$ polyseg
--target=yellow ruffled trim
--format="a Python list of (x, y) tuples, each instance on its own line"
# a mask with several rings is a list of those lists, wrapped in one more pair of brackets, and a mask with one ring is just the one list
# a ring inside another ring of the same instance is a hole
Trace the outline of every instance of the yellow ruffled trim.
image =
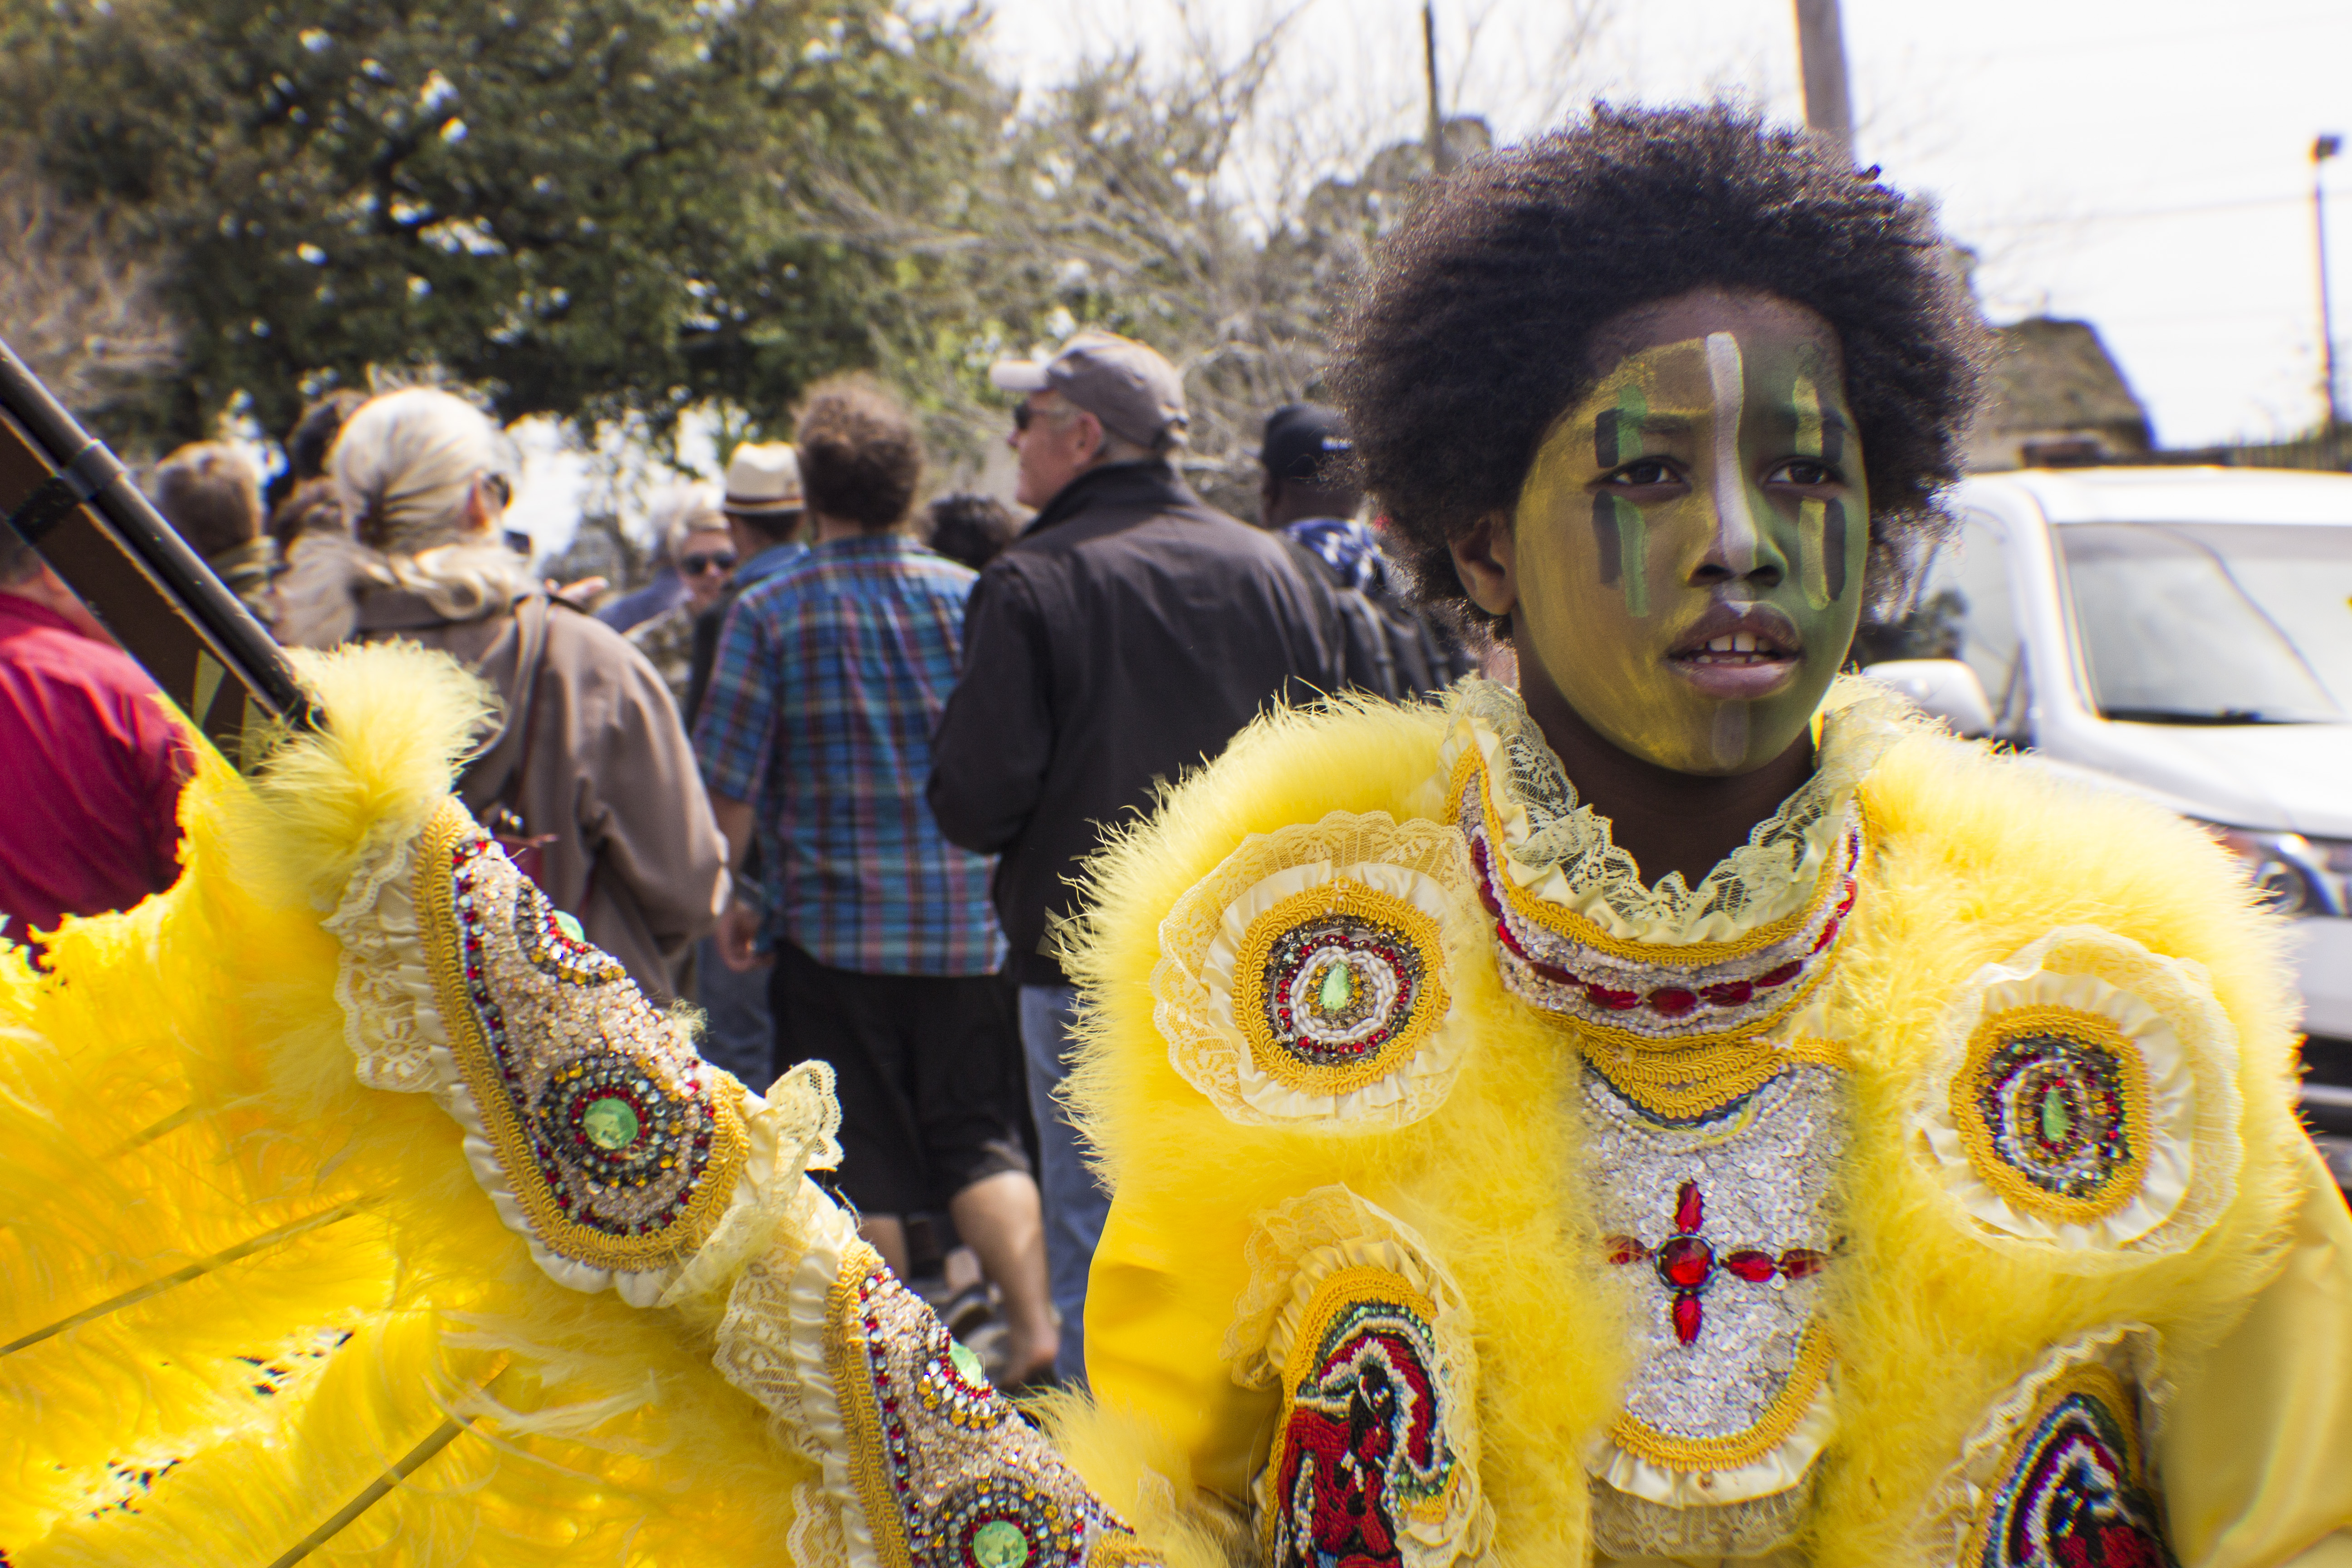
[[(1458, 686), (1451, 706), (1452, 724), (1440, 754), (1440, 775), (1450, 782), (1448, 802), (1458, 801), (1471, 767), (1481, 767), (1496, 786), (1481, 791), (1507, 889), (1525, 894), (1513, 907), (1565, 936), (1626, 961), (1705, 964), (1747, 956), (1790, 935), (1817, 900), (1822, 880), (1834, 864), (1846, 804), (1875, 762), (1906, 730), (1905, 709), (1867, 680), (1841, 677), (1822, 703), (1816, 769), (1795, 793), (1692, 889), (1676, 870), (1648, 887), (1632, 856), (1614, 845), (1610, 820), (1579, 800), (1574, 784), (1512, 690), (1473, 677)], [(1559, 782), (1564, 810), (1539, 831), (1502, 753), (1513, 738), (1531, 751)]]
[[(1454, 1023), (1449, 952), (1477, 928), (1459, 836), (1436, 822), (1395, 820), (1386, 814), (1331, 814), (1320, 820), (1248, 838), (1174, 900), (1158, 922), (1159, 953), (1150, 976), (1153, 1017), (1171, 1067), (1233, 1121), (1246, 1125), (1302, 1124), (1332, 1131), (1365, 1131), (1409, 1124), (1442, 1106), (1473, 1038)], [(1423, 992), (1402, 1030), (1365, 1062), (1324, 1067), (1297, 1060), (1271, 1036), (1258, 995), (1265, 950), (1286, 927), (1276, 908), (1321, 913), (1335, 898), (1403, 932), (1422, 959)]]
[[(2241, 1109), (2236, 1033), (2200, 970), (2094, 926), (2060, 928), (2000, 963), (1985, 965), (1956, 990), (1912, 1125), (1916, 1144), (1947, 1199), (1990, 1244), (2041, 1252), (2069, 1271), (2095, 1272), (2137, 1266), (2149, 1256), (2190, 1246), (2233, 1199), (2244, 1156), (2237, 1125)], [(2050, 1193), (2011, 1168), (1995, 1146), (1975, 1100), (1987, 1059), (2010, 1040), (2039, 1031), (2085, 1037), (2118, 1061), (2130, 1156), (2087, 1198)]]

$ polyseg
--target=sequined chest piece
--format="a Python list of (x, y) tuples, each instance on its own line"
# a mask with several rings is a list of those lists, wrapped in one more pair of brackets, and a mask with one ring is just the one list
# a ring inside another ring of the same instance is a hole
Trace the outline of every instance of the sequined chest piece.
[(1646, 1504), (1727, 1503), (1782, 1517), (1802, 1504), (1801, 1479), (1821, 1442), (1830, 1347), (1819, 1314), (1821, 1287), (1836, 1245), (1829, 1192), (1847, 1144), (1838, 1068), (1803, 1064), (1789, 1068), (1727, 1104), (1692, 1118), (1667, 1118), (1642, 1106), (1591, 1068), (1581, 1079), (1592, 1131), (1585, 1154), (1611, 1276), (1628, 1295), (1634, 1362), (1602, 1487), (1625, 1492), (1633, 1502), (1601, 1510), (1602, 1522)]

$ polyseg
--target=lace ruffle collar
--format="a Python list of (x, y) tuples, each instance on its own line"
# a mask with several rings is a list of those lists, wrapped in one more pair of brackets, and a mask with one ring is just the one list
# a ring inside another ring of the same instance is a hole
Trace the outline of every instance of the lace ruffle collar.
[(1817, 889), (1824, 865), (1834, 855), (1856, 787), (1886, 750), (1906, 731), (1902, 707), (1862, 679), (1842, 676), (1827, 694), (1818, 719), (1816, 772), (1693, 889), (1677, 870), (1647, 885), (1633, 855), (1613, 844), (1611, 820), (1580, 801), (1576, 789), (1515, 690), (1475, 676), (1457, 685), (1448, 701), (1453, 724), (1441, 758), (1441, 777), (1449, 778), (1469, 751), (1480, 752), (1503, 832), (1504, 865), (1515, 885), (1583, 916), (1618, 940), (1674, 944), (1732, 941), (1800, 909)]

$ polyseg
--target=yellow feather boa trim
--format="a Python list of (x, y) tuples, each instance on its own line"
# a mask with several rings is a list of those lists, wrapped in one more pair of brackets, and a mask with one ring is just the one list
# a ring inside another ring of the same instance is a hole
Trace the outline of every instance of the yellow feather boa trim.
[(361, 1089), (336, 993), (341, 948), (321, 928), (356, 868), (414, 836), (443, 799), (486, 692), (446, 658), (386, 646), (306, 658), (301, 668), (332, 718), (325, 735), (288, 747), (257, 786), (211, 761), (184, 798), (186, 870), (174, 889), (124, 914), (69, 922), (53, 946), (53, 976), (11, 963), (0, 987), (0, 1545), (17, 1564), (347, 1561), (547, 1568), (555, 1563), (788, 1563), (815, 1463), (772, 1437), (765, 1410), (724, 1381), (711, 1361), (724, 1296), (706, 1292), (655, 1313), (562, 1288), (539, 1269), (474, 1182), (457, 1126), (429, 1097)]

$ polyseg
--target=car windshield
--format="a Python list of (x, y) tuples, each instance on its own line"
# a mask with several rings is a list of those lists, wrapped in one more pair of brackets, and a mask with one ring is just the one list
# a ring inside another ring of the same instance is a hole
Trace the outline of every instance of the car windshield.
[(2081, 522), (2055, 529), (2094, 701), (2107, 718), (2148, 722), (2235, 724), (2341, 721), (2352, 705), (2352, 525)]

